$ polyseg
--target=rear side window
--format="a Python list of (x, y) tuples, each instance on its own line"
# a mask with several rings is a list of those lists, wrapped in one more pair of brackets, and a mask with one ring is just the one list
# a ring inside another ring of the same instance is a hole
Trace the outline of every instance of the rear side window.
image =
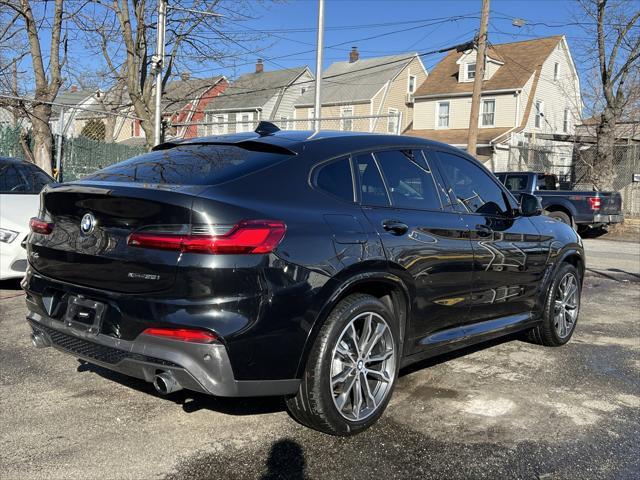
[(292, 157), (288, 154), (251, 150), (234, 145), (217, 145), (213, 144), (199, 145), (179, 145), (169, 149), (147, 153), (103, 169), (85, 178), (87, 180), (103, 181), (138, 182), (157, 184), (201, 185), (211, 185), (235, 179)]
[(394, 206), (402, 208), (434, 210), (441, 210), (441, 204), (431, 172), (426, 169), (426, 165), (420, 151), (383, 151), (374, 153), (384, 175)]
[(337, 160), (333, 161), (322, 166), (318, 169), (316, 176), (316, 186), (320, 189), (344, 201), (353, 202), (353, 185), (350, 164), (348, 156)]
[(498, 185), (494, 178), (477, 165), (466, 159), (456, 155), (443, 152), (437, 152), (440, 159), (442, 173), (447, 181), (456, 200), (456, 208), (465, 213), (476, 213), (486, 215), (504, 215), (507, 211), (507, 207), (502, 189)]
[(355, 162), (359, 178), (359, 182), (361, 198), (361, 203), (365, 205), (374, 206), (389, 206), (390, 204), (385, 186), (379, 170), (371, 154), (361, 154), (353, 157)]

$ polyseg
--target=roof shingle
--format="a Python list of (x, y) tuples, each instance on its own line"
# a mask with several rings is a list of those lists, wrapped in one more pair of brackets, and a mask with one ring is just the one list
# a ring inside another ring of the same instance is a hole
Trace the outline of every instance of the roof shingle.
[[(365, 102), (371, 100), (375, 95), (388, 81), (392, 79), (409, 63), (416, 57), (417, 53), (409, 53), (400, 55), (363, 59), (353, 62), (344, 61), (331, 64), (323, 73), (321, 97), (321, 104), (332, 104)], [(314, 104), (315, 86), (311, 85), (308, 91), (296, 102), (295, 106), (306, 106)]]
[[(482, 90), (487, 91), (522, 88), (533, 74), (542, 64), (563, 37), (559, 36), (548, 37), (518, 42), (493, 45), (489, 48), (487, 55), (491, 58), (504, 62), (490, 79), (483, 81)], [(473, 93), (473, 82), (458, 82), (459, 66), (456, 62), (463, 56), (464, 52), (451, 51), (445, 58), (436, 65), (427, 78), (417, 90), (415, 94), (417, 98), (426, 96), (468, 93)]]
[(278, 94), (283, 87), (288, 85), (294, 81), (307, 70), (306, 66), (292, 68), (273, 71), (265, 71), (257, 73), (252, 73), (243, 75), (230, 85), (223, 93), (212, 100), (206, 110), (213, 111), (248, 109), (253, 109), (263, 107), (274, 95)]

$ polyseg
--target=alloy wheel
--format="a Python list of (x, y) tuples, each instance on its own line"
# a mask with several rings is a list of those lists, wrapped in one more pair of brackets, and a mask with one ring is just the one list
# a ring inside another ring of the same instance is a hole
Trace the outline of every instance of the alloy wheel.
[(330, 386), (335, 407), (344, 418), (351, 421), (361, 421), (375, 413), (387, 396), (393, 383), (396, 369), (396, 351), (392, 333), (390, 327), (382, 316), (373, 312), (366, 312), (358, 315), (349, 322), (342, 332), (332, 354)]
[(577, 319), (580, 299), (579, 294), (578, 280), (574, 274), (570, 272), (564, 275), (557, 286), (554, 302), (554, 327), (559, 337), (563, 339), (570, 335), (575, 325)]

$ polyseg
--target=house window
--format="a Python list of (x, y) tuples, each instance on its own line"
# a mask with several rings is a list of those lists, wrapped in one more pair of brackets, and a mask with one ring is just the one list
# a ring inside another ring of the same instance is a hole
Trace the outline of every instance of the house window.
[(441, 128), (445, 128), (449, 127), (450, 104), (447, 100), (447, 102), (437, 102), (437, 112), (438, 116), (437, 121), (437, 126)]
[(280, 128), (284, 130), (288, 130), (290, 128), (289, 125), (289, 117), (287, 116), (281, 116), (280, 119)]
[(387, 126), (387, 132), (393, 134), (398, 134), (399, 116), (398, 109), (393, 108), (389, 108), (389, 114)]
[(564, 110), (563, 119), (563, 132), (568, 134), (569, 130), (569, 118), (570, 112), (569, 108), (565, 108)]
[(557, 62), (554, 63), (553, 75), (553, 79), (554, 81), (558, 81), (559, 77), (560, 64)]
[(217, 135), (226, 134), (228, 129), (228, 125), (226, 123), (227, 116), (223, 114), (216, 114), (208, 112), (205, 117), (205, 135)]
[(416, 84), (416, 80), (418, 78), (414, 75), (409, 75), (408, 80), (408, 92), (409, 94), (413, 94), (415, 92)]
[(495, 122), (495, 102), (494, 98), (489, 100), (482, 100), (482, 105), (481, 126), (494, 126)]
[(346, 131), (353, 131), (353, 118), (343, 118), (346, 117), (353, 117), (354, 112), (353, 107), (349, 106), (350, 107), (341, 107), (341, 130)]
[(252, 125), (254, 116), (253, 112), (245, 112), (239, 114), (240, 123), (237, 124), (236, 131), (239, 132), (248, 132), (253, 130)]
[(535, 119), (534, 124), (536, 128), (541, 128), (542, 123), (542, 119), (544, 116), (544, 105), (542, 101), (538, 100), (536, 100), (535, 105)]
[(476, 67), (476, 63), (467, 63), (466, 66), (466, 79), (467, 81), (475, 79)]
[(308, 120), (309, 118), (308, 127), (311, 130), (315, 129), (314, 128), (314, 121), (313, 121), (315, 117), (315, 109), (312, 108), (308, 110)]

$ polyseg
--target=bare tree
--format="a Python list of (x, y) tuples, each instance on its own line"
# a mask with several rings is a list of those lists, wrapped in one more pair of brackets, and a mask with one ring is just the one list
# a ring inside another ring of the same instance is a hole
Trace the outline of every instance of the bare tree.
[(593, 41), (582, 46), (582, 53), (585, 60), (595, 59), (592, 67), (596, 73), (597, 87), (594, 92), (590, 92), (593, 107), (597, 110), (597, 152), (592, 177), (595, 187), (599, 189), (612, 189), (615, 178), (614, 155), (614, 148), (616, 141), (616, 126), (624, 116), (629, 107), (637, 103), (637, 85), (640, 66), (640, 10), (637, 3), (623, 0), (579, 0), (579, 5), (589, 21), (581, 23)]
[[(52, 146), (52, 137), (50, 125), (52, 106), (50, 102), (54, 101), (63, 82), (62, 75), (62, 68), (66, 61), (66, 38), (62, 38), (64, 0), (53, 0), (53, 14), (44, 13), (51, 23), (50, 34), (47, 29), (42, 28), (43, 22), (37, 20), (32, 7), (32, 2), (28, 0), (0, 0), (0, 5), (15, 12), (8, 27), (12, 28), (17, 36), (24, 32), (28, 48), (28, 53), (33, 71), (34, 93), (34, 100), (27, 109), (31, 122), (34, 139), (33, 157), (36, 164), (47, 172), (51, 174)], [(48, 65), (45, 69), (42, 45), (46, 34), (49, 45)]]
[[(156, 2), (145, 0), (113, 0), (109, 2), (96, 2), (76, 16), (75, 20), (79, 27), (86, 35), (86, 43), (104, 58), (105, 69), (109, 74), (117, 91), (130, 98), (122, 104), (130, 107), (136, 117), (140, 118), (141, 126), (145, 134), (148, 148), (153, 144), (154, 90), (155, 82), (151, 62), (154, 51), (156, 27)], [(251, 18), (246, 14), (256, 7), (250, 0), (216, 0), (212, 1), (196, 0), (184, 8), (180, 8), (180, 2), (172, 3), (167, 13), (166, 40), (166, 52), (162, 80), (164, 87), (171, 77), (182, 70), (197, 68), (206, 76), (214, 76), (214, 65), (237, 57), (239, 52), (257, 55), (257, 51), (248, 46), (263, 36), (258, 33), (222, 31), (219, 19), (210, 14), (215, 12), (224, 13), (226, 22), (239, 22)]]

